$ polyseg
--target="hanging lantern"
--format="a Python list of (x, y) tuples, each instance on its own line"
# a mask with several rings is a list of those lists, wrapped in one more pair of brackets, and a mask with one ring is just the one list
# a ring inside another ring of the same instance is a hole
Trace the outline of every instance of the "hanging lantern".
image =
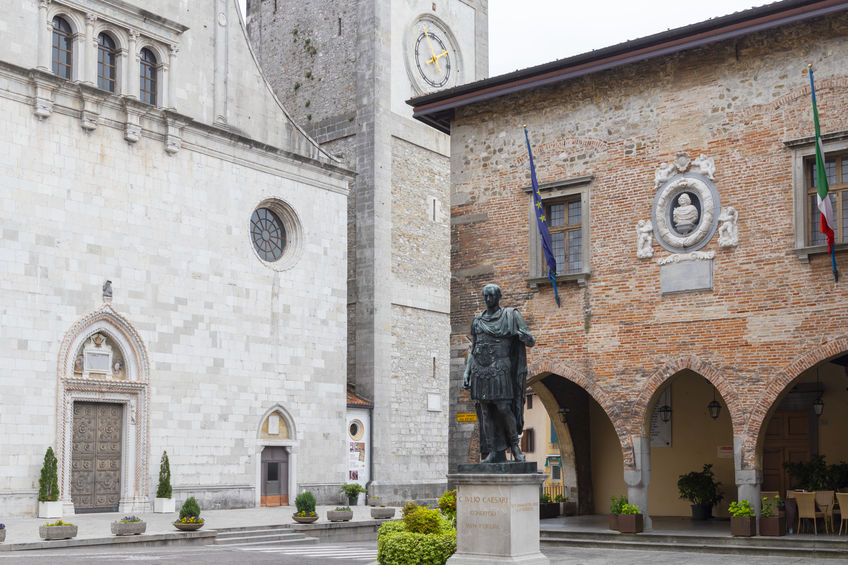
[(708, 405), (708, 409), (710, 416), (713, 420), (717, 419), (720, 413), (721, 408), (721, 404), (716, 400), (716, 389), (714, 386), (714, 392), (713, 399)]

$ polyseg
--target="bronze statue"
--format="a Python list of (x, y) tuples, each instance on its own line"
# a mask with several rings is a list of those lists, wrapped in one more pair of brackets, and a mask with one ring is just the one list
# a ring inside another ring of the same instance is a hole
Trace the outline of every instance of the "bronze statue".
[(523, 426), (523, 411), (525, 395), (526, 365), (526, 347), (533, 347), (535, 341), (520, 313), (513, 308), (500, 308), (501, 289), (496, 284), (488, 284), (482, 290), (487, 309), (475, 317), (471, 325), (472, 348), (468, 357), (462, 385), (464, 389), (471, 389), (471, 397), (478, 406), (478, 418), (480, 429), (481, 453), (487, 453), (482, 463), (497, 463), (506, 461), (505, 450), (509, 448), (515, 461), (525, 461), (518, 443)]

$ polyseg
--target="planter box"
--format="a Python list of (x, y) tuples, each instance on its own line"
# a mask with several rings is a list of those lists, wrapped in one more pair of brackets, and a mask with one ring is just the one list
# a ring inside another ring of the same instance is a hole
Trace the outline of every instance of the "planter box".
[(353, 511), (345, 511), (327, 510), (327, 520), (331, 522), (350, 521), (353, 516)]
[(393, 518), (396, 510), (392, 507), (371, 507), (370, 511), (372, 519), (389, 519)]
[(610, 514), (609, 517), (609, 529), (617, 531), (618, 529), (618, 515), (614, 514)]
[(50, 501), (46, 502), (38, 502), (38, 518), (62, 518), (62, 507), (63, 503), (60, 501)]
[(622, 514), (618, 516), (618, 531), (621, 533), (628, 533), (633, 534), (643, 532), (643, 514)]
[(577, 515), (577, 503), (569, 501), (570, 502), (564, 502), (560, 503), (561, 505), (561, 515), (566, 516), (573, 516)]
[(175, 500), (172, 498), (154, 498), (154, 513), (171, 513), (175, 512)]
[(750, 537), (756, 534), (756, 517), (732, 517), (730, 518), (731, 528), (731, 533), (733, 536), (746, 537)]
[(2, 528), (4, 529), (0, 529), (0, 543), (4, 542), (6, 537), (6, 528)]
[(75, 537), (78, 531), (78, 527), (75, 525), (65, 525), (61, 526), (39, 526), (39, 534), (42, 539), (49, 540), (54, 540), (69, 539)]
[(545, 519), (559, 517), (560, 503), (540, 503), (539, 506), (540, 515), (540, 519)]
[(293, 520), (299, 523), (303, 524), (307, 524), (312, 523), (318, 520), (318, 516), (292, 516)]
[(126, 522), (116, 521), (111, 523), (111, 533), (118, 536), (129, 535), (140, 535), (146, 531), (146, 522), (142, 521), (136, 522)]
[(761, 517), (759, 523), (759, 528), (760, 530), (759, 535), (764, 536), (782, 536), (786, 535), (786, 524), (785, 517), (775, 516), (765, 518)]
[(185, 531), (194, 531), (198, 530), (204, 526), (204, 522), (194, 523), (190, 523), (174, 522), (173, 524), (178, 530)]

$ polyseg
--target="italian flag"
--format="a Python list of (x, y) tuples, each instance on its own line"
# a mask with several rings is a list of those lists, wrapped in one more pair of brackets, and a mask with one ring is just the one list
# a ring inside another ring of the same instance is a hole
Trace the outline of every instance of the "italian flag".
[(813, 78), (813, 68), (808, 66), (811, 86), (813, 113), (815, 127), (816, 171), (817, 203), (821, 214), (820, 221), (820, 232), (826, 236), (829, 252), (833, 254), (835, 219), (831, 201), (828, 197), (829, 188), (827, 178), (824, 161), (824, 154), (819, 122)]

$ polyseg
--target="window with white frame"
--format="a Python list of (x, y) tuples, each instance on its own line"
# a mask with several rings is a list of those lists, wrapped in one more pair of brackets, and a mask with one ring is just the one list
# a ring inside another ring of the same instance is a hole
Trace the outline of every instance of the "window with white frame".
[[(812, 137), (784, 142), (793, 151), (794, 218), (795, 226), (795, 253), (804, 261), (808, 261), (810, 255), (827, 252), (825, 235), (820, 232), (820, 215), (817, 199), (815, 152), (814, 141)], [(836, 225), (834, 237), (836, 246), (848, 242), (848, 132), (826, 134), (822, 136), (825, 153), (825, 167), (828, 183), (828, 194), (833, 208)]]
[(73, 72), (73, 32), (69, 23), (63, 17), (55, 16), (52, 22), (52, 73), (60, 77), (71, 81)]
[(98, 88), (112, 93), (116, 93), (117, 75), (117, 50), (115, 41), (107, 33), (100, 33), (98, 37), (97, 79)]
[(148, 104), (156, 105), (157, 101), (158, 72), (158, 64), (155, 54), (149, 49), (145, 48), (140, 51), (140, 100)]
[[(585, 176), (541, 184), (539, 190), (547, 219), (551, 238), (552, 250), (557, 263), (557, 277), (585, 283), (589, 270), (589, 190), (593, 177)], [(529, 209), (529, 279), (541, 281), (547, 276), (547, 266), (537, 225), (532, 193), (532, 189), (528, 187)]]

